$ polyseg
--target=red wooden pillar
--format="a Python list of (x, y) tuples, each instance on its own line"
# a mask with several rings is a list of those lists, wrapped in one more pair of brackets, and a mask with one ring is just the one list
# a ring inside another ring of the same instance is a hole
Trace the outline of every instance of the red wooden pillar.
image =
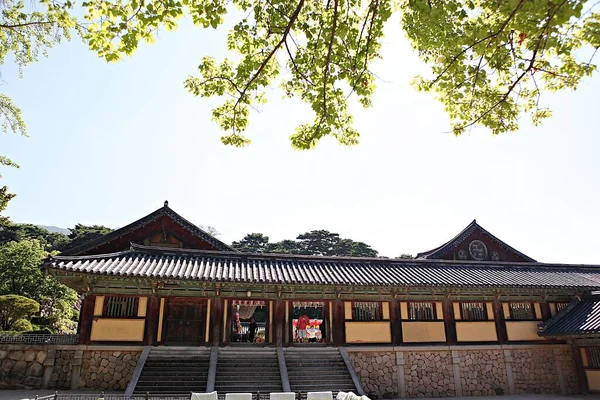
[(344, 302), (341, 300), (333, 300), (333, 309), (332, 330), (331, 334), (332, 336), (334, 346), (343, 346), (345, 343), (345, 313)]
[(274, 323), (273, 332), (274, 338), (274, 342), (276, 346), (282, 346), (285, 326), (285, 304), (283, 300), (279, 299), (274, 302), (273, 325)]
[(443, 303), (443, 312), (445, 332), (447, 344), (451, 345), (455, 345), (457, 342), (456, 326), (454, 313), (453, 302), (447, 298)]
[(155, 345), (157, 338), (158, 321), (159, 311), (159, 300), (157, 296), (150, 296), (148, 300), (146, 316), (145, 343), (147, 345)]
[(211, 327), (210, 331), (211, 343), (213, 346), (217, 346), (221, 344), (222, 331), (223, 321), (223, 299), (218, 297), (211, 300), (211, 319), (210, 321)]
[(92, 323), (94, 316), (94, 310), (96, 295), (86, 295), (83, 300), (83, 302), (80, 314), (78, 328), (79, 340), (79, 344), (88, 344), (90, 341)]
[(588, 394), (589, 390), (589, 386), (587, 380), (587, 376), (583, 365), (583, 361), (581, 355), (580, 348), (572, 344), (572, 350), (576, 369), (580, 383), (582, 394)]
[(402, 327), (400, 311), (399, 302), (395, 300), (390, 302), (390, 315), (392, 334), (392, 344), (397, 345), (402, 344)]
[(503, 309), (502, 304), (499, 300), (494, 300), (493, 304), (494, 318), (497, 334), (499, 344), (503, 344), (508, 341), (505, 321)]
[(540, 303), (542, 315), (542, 319), (545, 321), (549, 320), (552, 316), (551, 313), (550, 306), (548, 303), (544, 302), (542, 303)]

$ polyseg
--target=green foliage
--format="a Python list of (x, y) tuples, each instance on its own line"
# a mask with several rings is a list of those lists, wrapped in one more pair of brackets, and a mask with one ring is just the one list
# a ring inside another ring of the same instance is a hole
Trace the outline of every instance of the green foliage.
[(16, 330), (20, 330), (12, 326), (20, 319), (29, 318), (40, 310), (40, 305), (33, 299), (18, 295), (12, 294), (0, 295), (0, 328), (3, 330), (7, 330), (11, 329)]
[(404, 253), (402, 254), (398, 257), (396, 258), (401, 259), (414, 259), (414, 257), (410, 254)]
[(515, 0), (499, 1), (477, 0), (446, 0), (442, 1), (402, 0), (400, 7), (403, 27), (422, 59), (431, 67), (433, 78), (418, 77), (415, 84), (419, 90), (436, 92), (451, 119), (453, 132), (458, 135), (474, 125), (486, 126), (494, 134), (518, 130), (519, 115), (527, 112), (536, 125), (552, 113), (539, 103), (543, 90), (575, 89), (583, 77), (590, 76), (596, 68), (591, 59), (577, 60), (578, 50), (585, 46), (597, 50), (600, 46), (599, 3), (573, 0), (554, 1), (540, 0)]
[[(16, 233), (16, 238), (12, 240), (18, 241), (28, 239), (37, 239), (44, 247), (49, 252), (61, 250), (69, 244), (70, 240), (68, 236), (62, 233), (56, 232), (49, 232), (46, 228), (31, 224), (18, 224), (13, 227)], [(3, 243), (1, 239), (0, 243)]]
[(44, 249), (44, 245), (37, 240), (24, 239), (18, 242), (11, 242), (0, 246), (0, 295), (11, 294), (28, 297), (38, 302), (41, 316), (46, 320), (50, 327), (59, 331), (70, 331), (73, 324), (71, 320), (75, 312), (74, 307), (77, 301), (77, 294), (71, 289), (63, 285), (43, 272), (40, 268), (43, 260), (48, 254)]
[(70, 242), (60, 249), (62, 251), (76, 247), (90, 241), (101, 237), (113, 231), (112, 229), (101, 225), (90, 225), (76, 224), (74, 228), (70, 228), (70, 233), (68, 236)]
[(329, 232), (325, 230), (316, 230), (299, 235), (296, 241), (292, 240), (285, 240), (271, 244), (268, 237), (260, 233), (252, 233), (245, 236), (242, 240), (232, 243), (232, 247), (243, 252), (268, 253), (276, 253), (310, 255), (337, 256), (376, 257), (378, 252), (363, 242), (356, 242), (350, 239), (339, 238), (339, 234)]
[(10, 326), (11, 330), (18, 332), (25, 332), (34, 330), (33, 326), (29, 320), (22, 318), (17, 320)]
[(264, 235), (260, 233), (251, 233), (247, 235), (241, 240), (232, 243), (232, 247), (240, 251), (245, 252), (250, 252), (259, 253), (267, 251), (268, 246), (269, 242), (269, 237)]
[(600, 3), (581, 0), (550, 1), (546, 0), (393, 0), (264, 1), (234, 0), (230, 3), (219, 0), (116, 1), (88, 0), (86, 18), (92, 23), (86, 35), (91, 48), (108, 61), (118, 60), (122, 54), (132, 54), (141, 41), (152, 42), (160, 28), (173, 29), (181, 17), (190, 16), (198, 27), (214, 29), (221, 25), (232, 9), (227, 4), (238, 7), (242, 16), (229, 32), (227, 43), (232, 59), (217, 60), (207, 55), (201, 59), (197, 76), (189, 76), (184, 85), (193, 95), (205, 97), (224, 97), (224, 101), (213, 110), (213, 118), (226, 133), (221, 139), (224, 144), (241, 146), (251, 142), (243, 133), (248, 127), (250, 112), (266, 102), (266, 89), (279, 82), (288, 97), (298, 97), (310, 105), (315, 118), (299, 126), (291, 136), (292, 146), (298, 149), (312, 149), (322, 137), (329, 136), (346, 145), (357, 144), (359, 134), (354, 128), (348, 109), (350, 96), (356, 98), (362, 106), (369, 107), (375, 87), (371, 64), (379, 57), (384, 25), (396, 11), (409, 40), (422, 58), (432, 69), (433, 77), (418, 77), (416, 85), (419, 90), (435, 91), (449, 114), (454, 132), (458, 135), (473, 125), (485, 125), (495, 134), (518, 129), (518, 116), (527, 112), (536, 124), (550, 115), (550, 111), (539, 104), (543, 90), (575, 89), (583, 77), (589, 76), (596, 67), (591, 60), (578, 60), (578, 51), (584, 47), (598, 50), (600, 46), (600, 15), (597, 11)]

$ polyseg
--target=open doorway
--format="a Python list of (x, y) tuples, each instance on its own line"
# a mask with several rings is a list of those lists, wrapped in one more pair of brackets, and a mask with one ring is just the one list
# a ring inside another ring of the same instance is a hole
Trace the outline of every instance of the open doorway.
[(231, 305), (230, 342), (263, 344), (268, 341), (267, 331), (268, 308), (265, 301), (255, 300), (232, 300)]
[(328, 329), (328, 312), (324, 302), (304, 301), (296, 301), (292, 303), (291, 321), (292, 337), (293, 343), (326, 343), (329, 334)]

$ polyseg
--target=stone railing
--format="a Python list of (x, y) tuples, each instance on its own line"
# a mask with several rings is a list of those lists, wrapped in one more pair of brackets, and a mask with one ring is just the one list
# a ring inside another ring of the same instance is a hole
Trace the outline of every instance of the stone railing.
[(56, 344), (61, 345), (78, 344), (79, 339), (79, 335), (75, 334), (0, 334), (0, 344)]

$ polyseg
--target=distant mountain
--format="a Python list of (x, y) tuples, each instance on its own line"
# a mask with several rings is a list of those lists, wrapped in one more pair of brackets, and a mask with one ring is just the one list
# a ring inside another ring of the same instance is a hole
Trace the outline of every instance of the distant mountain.
[(65, 228), (62, 228), (54, 226), (36, 225), (47, 230), (52, 233), (54, 232), (61, 233), (68, 235), (70, 234), (70, 230)]

